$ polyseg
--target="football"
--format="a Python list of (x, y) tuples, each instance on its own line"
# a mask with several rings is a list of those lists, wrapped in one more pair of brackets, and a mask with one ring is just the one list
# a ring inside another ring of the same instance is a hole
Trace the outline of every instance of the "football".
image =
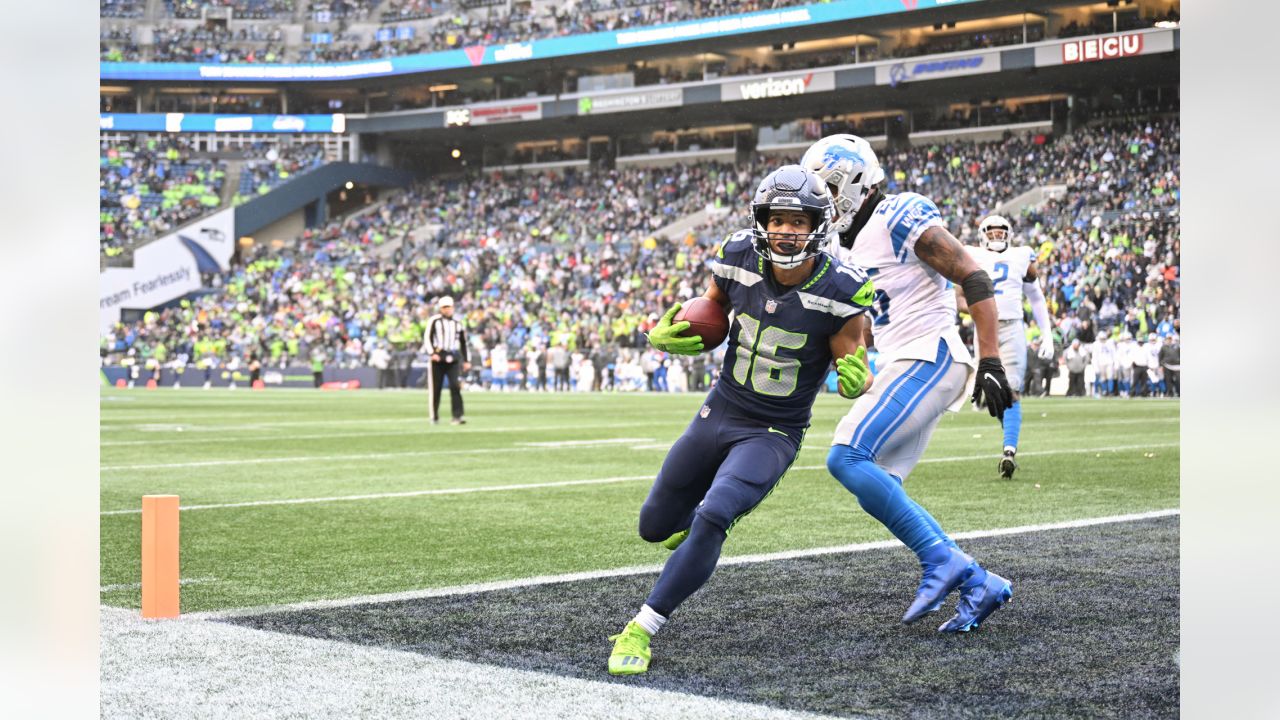
[(681, 335), (688, 337), (697, 335), (702, 337), (704, 349), (710, 351), (723, 343), (729, 331), (730, 325), (727, 314), (719, 304), (704, 297), (698, 297), (685, 303), (675, 317), (673, 322), (689, 321), (690, 325)]

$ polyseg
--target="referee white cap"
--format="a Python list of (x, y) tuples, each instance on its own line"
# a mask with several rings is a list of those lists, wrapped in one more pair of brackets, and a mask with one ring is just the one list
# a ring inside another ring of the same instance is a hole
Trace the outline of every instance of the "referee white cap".
[(454, 306), (454, 301), (452, 297), (447, 295), (445, 296), (441, 296), (437, 301), (437, 306), (442, 308), (445, 307), (450, 307)]

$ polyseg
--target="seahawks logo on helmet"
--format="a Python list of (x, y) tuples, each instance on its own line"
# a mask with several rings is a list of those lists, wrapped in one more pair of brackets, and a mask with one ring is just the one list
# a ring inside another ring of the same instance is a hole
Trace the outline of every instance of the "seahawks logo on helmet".
[[(826, 185), (818, 175), (798, 165), (787, 165), (772, 172), (761, 182), (751, 203), (753, 248), (757, 254), (784, 269), (796, 268), (805, 261), (819, 255), (828, 237), (832, 212), (832, 199)], [(806, 213), (810, 220), (810, 230), (807, 234), (795, 235), (789, 240), (783, 239), (781, 250), (775, 250), (770, 242), (770, 236), (778, 237), (779, 233), (769, 233), (768, 228), (770, 212), (777, 209), (798, 210)], [(794, 252), (783, 252), (787, 246), (794, 247)]]

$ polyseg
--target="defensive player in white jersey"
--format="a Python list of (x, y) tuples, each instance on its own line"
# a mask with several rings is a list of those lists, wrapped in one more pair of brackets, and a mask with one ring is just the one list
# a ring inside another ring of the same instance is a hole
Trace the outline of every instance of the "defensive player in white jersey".
[[(1011, 246), (1012, 228), (1008, 220), (998, 215), (990, 215), (981, 222), (979, 228), (979, 246), (965, 248), (983, 270), (988, 273), (993, 283), (998, 314), (1000, 356), (1014, 393), (1014, 401), (1003, 416), (1003, 454), (997, 469), (1002, 477), (1010, 479), (1018, 466), (1015, 459), (1022, 420), (1020, 397), (1025, 382), (1027, 348), (1023, 306), (1024, 295), (1030, 303), (1033, 317), (1040, 330), (1042, 340), (1039, 355), (1043, 360), (1052, 360), (1055, 352), (1050, 318), (1044, 295), (1039, 285), (1034, 250), (1027, 246)], [(957, 299), (962, 312), (968, 309), (961, 295)]]
[(999, 356), (996, 303), (992, 282), (947, 230), (933, 201), (916, 193), (884, 194), (884, 172), (868, 142), (853, 135), (833, 135), (816, 142), (805, 154), (800, 164), (818, 174), (833, 192), (836, 208), (833, 229), (839, 233), (838, 251), (841, 261), (864, 268), (875, 284), (870, 341), (880, 352), (876, 380), (870, 391), (859, 397), (837, 427), (827, 464), (830, 472), (857, 497), (858, 503), (918, 556), (924, 574), (902, 622), (911, 623), (940, 608), (951, 590), (962, 592), (954, 616), (938, 628), (944, 632), (970, 631), (1011, 597), (1011, 582), (982, 568), (944, 533), (935, 519), (904, 492), (903, 483), (919, 460), (944, 410), (962, 408), (968, 379), (975, 365), (956, 328), (956, 300), (948, 281), (962, 287), (977, 328), (979, 355), (973, 400), (999, 419), (1014, 399)]
[(1115, 394), (1115, 343), (1108, 334), (1099, 333), (1092, 348), (1091, 355), (1095, 373), (1094, 388), (1094, 397), (1111, 396)]

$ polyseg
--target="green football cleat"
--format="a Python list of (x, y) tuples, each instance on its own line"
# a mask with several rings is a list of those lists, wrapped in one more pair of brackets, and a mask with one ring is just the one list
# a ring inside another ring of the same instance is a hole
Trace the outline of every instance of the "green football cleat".
[(649, 666), (651, 654), (649, 646), (651, 635), (633, 620), (627, 624), (622, 632), (608, 638), (615, 643), (609, 659), (608, 668), (611, 675), (630, 675), (645, 673)]
[(676, 550), (687, 538), (691, 530), (687, 529), (674, 534), (660, 543), (665, 548), (672, 551)]

